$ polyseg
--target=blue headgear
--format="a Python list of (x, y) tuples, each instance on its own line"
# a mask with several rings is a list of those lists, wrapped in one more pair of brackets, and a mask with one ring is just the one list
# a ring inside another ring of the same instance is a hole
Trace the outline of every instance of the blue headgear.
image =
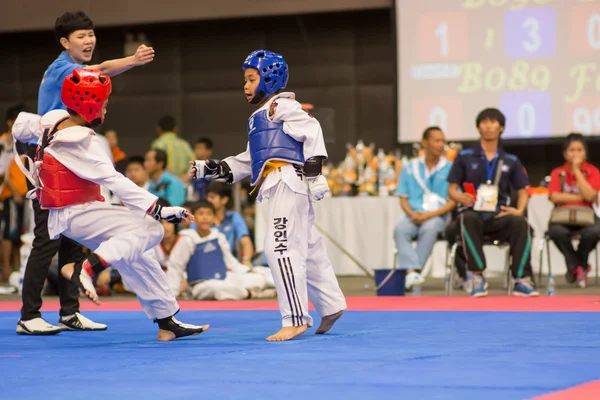
[(249, 54), (243, 64), (243, 71), (250, 67), (256, 69), (259, 73), (261, 78), (251, 103), (256, 104), (260, 102), (265, 96), (273, 94), (286, 87), (289, 75), (287, 64), (281, 55), (265, 50), (256, 50)]

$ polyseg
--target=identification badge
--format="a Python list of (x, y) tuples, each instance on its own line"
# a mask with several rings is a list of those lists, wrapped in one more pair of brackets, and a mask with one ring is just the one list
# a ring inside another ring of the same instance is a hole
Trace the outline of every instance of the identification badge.
[(423, 209), (426, 211), (433, 211), (438, 209), (444, 205), (445, 204), (445, 200), (443, 199), (438, 195), (434, 193), (425, 193), (423, 196)]
[(497, 208), (498, 200), (498, 186), (487, 184), (482, 184), (478, 187), (477, 194), (477, 199), (474, 208), (475, 211), (486, 212), (496, 212)]

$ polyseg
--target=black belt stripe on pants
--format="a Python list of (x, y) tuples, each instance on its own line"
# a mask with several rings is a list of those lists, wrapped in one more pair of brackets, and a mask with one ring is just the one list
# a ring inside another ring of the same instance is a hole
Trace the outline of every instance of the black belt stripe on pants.
[(293, 326), (297, 326), (296, 317), (294, 313), (294, 309), (292, 305), (292, 301), (289, 292), (288, 285), (285, 279), (285, 275), (283, 269), (282, 263), (282, 259), (278, 259), (278, 263), (281, 274), (289, 304), (292, 316), (292, 322)]
[(296, 311), (299, 317), (300, 322), (299, 326), (304, 325), (303, 320), (303, 312), (301, 302), (300, 302), (295, 283), (295, 279), (292, 267), (290, 258), (288, 257), (283, 260), (285, 269), (286, 267), (286, 273), (289, 265), (290, 275), (291, 273), (291, 280), (288, 273), (288, 281), (290, 284), (291, 291), (293, 296), (294, 304), (297, 300), (297, 306)]

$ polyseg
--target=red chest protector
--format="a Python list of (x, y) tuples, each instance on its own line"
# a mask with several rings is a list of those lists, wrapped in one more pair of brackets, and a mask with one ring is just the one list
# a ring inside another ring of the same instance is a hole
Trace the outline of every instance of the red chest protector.
[(36, 156), (36, 161), (40, 159), (42, 161), (38, 169), (41, 186), (37, 191), (37, 197), (39, 200), (41, 208), (46, 209), (57, 209), (89, 202), (98, 201), (105, 201), (104, 197), (101, 195), (100, 186), (92, 182), (81, 178), (68, 169), (50, 154), (44, 154), (44, 149), (51, 141), (56, 131), (57, 123), (52, 132), (46, 131), (43, 138), (42, 143), (38, 149)]

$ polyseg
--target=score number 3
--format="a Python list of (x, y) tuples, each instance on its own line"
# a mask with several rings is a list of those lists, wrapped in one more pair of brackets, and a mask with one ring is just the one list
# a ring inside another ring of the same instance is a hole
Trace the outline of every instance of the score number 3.
[(529, 17), (523, 21), (522, 27), (527, 30), (529, 37), (527, 41), (522, 42), (524, 48), (530, 53), (535, 53), (540, 47), (542, 42), (540, 35), (540, 27), (539, 20), (533, 17)]

